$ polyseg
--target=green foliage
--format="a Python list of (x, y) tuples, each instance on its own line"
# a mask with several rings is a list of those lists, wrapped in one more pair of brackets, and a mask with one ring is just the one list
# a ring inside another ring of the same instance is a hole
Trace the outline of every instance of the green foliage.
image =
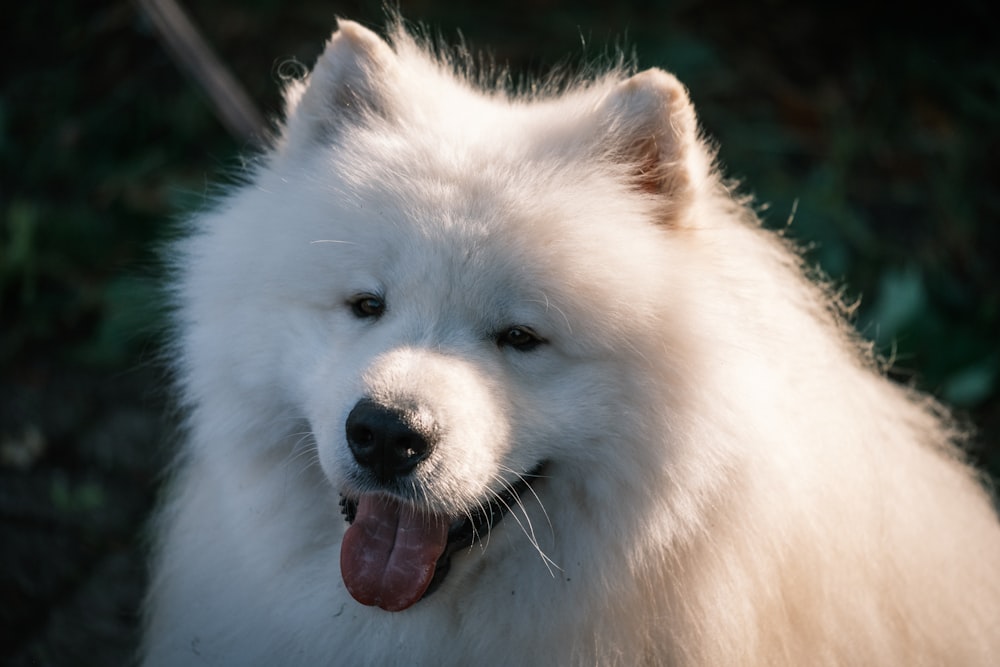
[[(217, 170), (216, 156), (236, 154), (234, 143), (222, 133), (197, 91), (184, 80), (128, 3), (95, 10), (85, 4), (57, 3), (60, 9), (42, 17), (27, 7), (10, 18), (9, 53), (18, 53), (18, 68), (4, 74), (0, 91), (0, 351), (0, 365), (10, 366), (27, 359), (118, 368), (132, 364), (150, 349), (163, 323), (154, 284), (159, 268), (154, 246), (170, 235), (169, 219), (180, 212), (169, 207), (177, 190), (201, 190), (207, 174)], [(46, 40), (37, 39), (39, 22), (47, 24)]]
[(75, 484), (64, 476), (54, 476), (50, 483), (50, 501), (57, 510), (66, 514), (73, 514), (93, 511), (101, 509), (106, 501), (104, 490), (100, 484), (92, 481), (85, 481)]

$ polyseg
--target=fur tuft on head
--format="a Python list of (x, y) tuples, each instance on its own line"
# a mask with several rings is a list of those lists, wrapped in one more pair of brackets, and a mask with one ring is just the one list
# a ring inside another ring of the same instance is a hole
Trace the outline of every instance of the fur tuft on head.
[[(575, 108), (563, 110), (568, 119), (580, 114), (578, 109), (589, 109), (589, 118), (583, 119), (591, 140), (587, 156), (614, 168), (632, 189), (656, 198), (660, 221), (673, 226), (683, 220), (698, 191), (710, 180), (712, 160), (708, 149), (700, 139), (694, 108), (684, 86), (672, 75), (655, 67), (630, 76), (621, 65), (598, 77), (554, 81), (518, 92), (509, 90), (509, 80), (502, 71), (486, 78), (473, 67), (468, 53), (462, 50), (452, 53), (411, 35), (398, 17), (390, 22), (388, 42), (358, 23), (341, 20), (309, 77), (286, 88), (286, 123), (278, 144), (279, 154), (294, 154), (335, 139), (347, 124), (392, 123), (405, 116), (409, 121), (428, 122), (446, 120), (451, 113), (475, 114), (475, 107), (491, 100), (504, 101), (515, 107), (541, 103), (554, 105), (559, 99), (572, 98)], [(573, 145), (579, 145), (579, 126), (570, 126)], [(419, 87), (435, 89), (436, 95), (430, 99)], [(449, 101), (448, 91), (463, 99)]]

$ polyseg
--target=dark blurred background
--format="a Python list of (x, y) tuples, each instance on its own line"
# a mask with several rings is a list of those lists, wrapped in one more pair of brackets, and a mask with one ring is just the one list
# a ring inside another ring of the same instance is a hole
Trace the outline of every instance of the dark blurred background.
[[(8, 6), (0, 28), (0, 411), (0, 663), (14, 665), (110, 665), (127, 663), (134, 645), (144, 573), (145, 525), (170, 445), (172, 418), (158, 348), (163, 323), (156, 247), (172, 237), (172, 221), (206, 204), (206, 195), (238, 168), (254, 142), (230, 134), (199, 87), (166, 50), (147, 14), (130, 2), (53, 0)], [(519, 74), (596, 60), (622, 45), (636, 53), (639, 66), (670, 68), (688, 85), (706, 130), (719, 142), (725, 169), (755, 195), (768, 226), (783, 227), (809, 247), (808, 256), (860, 300), (856, 324), (894, 362), (893, 375), (936, 394), (980, 428), (972, 456), (995, 476), (1000, 470), (1000, 58), (990, 3), (958, 0), (946, 6), (910, 3), (906, 10), (786, 0), (622, 1), (518, 0), (502, 3), (402, 0), (405, 17), (426, 23), (451, 43), (463, 36), (472, 50), (484, 50)], [(290, 61), (312, 64), (338, 15), (381, 26), (380, 3), (259, 0), (184, 4), (191, 18), (264, 115), (275, 116), (280, 75)]]

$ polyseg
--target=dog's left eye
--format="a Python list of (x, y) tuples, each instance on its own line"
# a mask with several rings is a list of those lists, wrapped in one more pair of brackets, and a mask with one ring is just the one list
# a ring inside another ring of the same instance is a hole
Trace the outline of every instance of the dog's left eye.
[(547, 341), (529, 327), (521, 325), (509, 327), (497, 336), (497, 345), (500, 347), (509, 347), (521, 352), (526, 352), (534, 349)]
[(386, 307), (384, 299), (378, 296), (370, 294), (361, 294), (354, 297), (349, 303), (352, 311), (355, 316), (360, 319), (377, 319), (384, 314)]

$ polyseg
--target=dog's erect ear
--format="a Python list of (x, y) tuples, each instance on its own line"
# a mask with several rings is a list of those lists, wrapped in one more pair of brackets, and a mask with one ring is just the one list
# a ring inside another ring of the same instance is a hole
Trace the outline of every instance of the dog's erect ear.
[(609, 159), (628, 164), (635, 187), (644, 192), (662, 197), (666, 213), (664, 220), (673, 223), (678, 222), (698, 191), (709, 178), (711, 158), (699, 136), (694, 108), (683, 85), (672, 74), (653, 68), (635, 75), (617, 85), (603, 102), (601, 110), (605, 131), (612, 141), (604, 146)]
[(395, 64), (395, 54), (389, 45), (373, 32), (355, 22), (338, 20), (338, 29), (331, 37), (313, 69), (306, 79), (292, 83), (285, 90), (286, 121), (279, 144), (279, 151), (294, 152), (312, 143), (333, 137), (345, 123), (356, 122), (369, 115), (387, 115), (389, 100), (384, 91), (384, 87)]

